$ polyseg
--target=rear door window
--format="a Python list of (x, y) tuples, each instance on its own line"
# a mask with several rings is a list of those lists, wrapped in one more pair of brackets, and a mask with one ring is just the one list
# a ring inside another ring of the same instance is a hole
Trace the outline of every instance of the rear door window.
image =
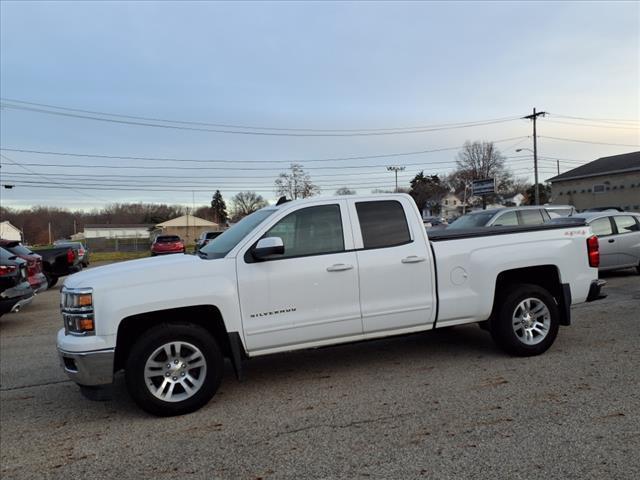
[(544, 223), (544, 219), (541, 214), (540, 210), (534, 209), (529, 210), (522, 210), (519, 212), (522, 225), (536, 225)]
[(601, 218), (595, 220), (590, 223), (590, 225), (594, 234), (599, 237), (613, 234), (613, 229), (609, 217)]
[(616, 225), (618, 233), (623, 234), (640, 231), (640, 229), (634, 217), (630, 216), (614, 216), (614, 221)]
[(373, 201), (371, 202), (357, 202), (355, 205), (358, 217), (363, 241), (363, 245), (365, 249), (392, 247), (412, 242), (404, 210), (401, 204), (397, 201)]
[(495, 226), (509, 226), (518, 225), (518, 220), (516, 211), (511, 211), (503, 214), (499, 216), (493, 224)]

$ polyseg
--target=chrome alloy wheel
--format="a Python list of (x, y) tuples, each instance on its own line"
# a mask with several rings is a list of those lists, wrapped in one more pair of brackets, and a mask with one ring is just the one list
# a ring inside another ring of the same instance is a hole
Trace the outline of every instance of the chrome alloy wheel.
[(545, 339), (550, 329), (551, 323), (551, 314), (545, 303), (539, 299), (535, 298), (527, 298), (519, 303), (515, 309), (512, 318), (512, 324), (514, 332), (521, 342), (527, 345), (536, 345)]
[(192, 344), (180, 341), (174, 341), (165, 344), (155, 350), (146, 361), (144, 373), (146, 385), (150, 393), (160, 400), (168, 402), (177, 402), (186, 400), (196, 394), (204, 383), (207, 370), (206, 360), (201, 350)]

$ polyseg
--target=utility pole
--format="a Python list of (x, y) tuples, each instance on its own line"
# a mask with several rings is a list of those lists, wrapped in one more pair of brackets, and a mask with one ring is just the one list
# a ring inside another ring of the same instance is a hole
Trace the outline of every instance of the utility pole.
[(52, 239), (51, 226), (51, 222), (48, 222), (48, 227), (49, 245), (53, 244), (52, 243)]
[(535, 201), (535, 205), (539, 205), (540, 203), (539, 189), (538, 178), (538, 170), (537, 147), (537, 143), (536, 120), (539, 115), (545, 116), (547, 112), (536, 112), (536, 108), (534, 106), (533, 110), (533, 114), (523, 117), (525, 119), (529, 119), (533, 121), (533, 147), (534, 161)]
[(388, 166), (386, 170), (395, 172), (395, 192), (399, 191), (398, 190), (398, 171), (404, 171), (406, 167), (402, 166)]

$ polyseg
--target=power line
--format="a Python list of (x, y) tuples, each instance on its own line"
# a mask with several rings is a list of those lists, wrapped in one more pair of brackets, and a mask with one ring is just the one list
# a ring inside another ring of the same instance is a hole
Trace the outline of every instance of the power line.
[(636, 119), (624, 119), (602, 118), (586, 117), (557, 114), (550, 112), (550, 114), (556, 117), (561, 118), (571, 119), (578, 120), (592, 121), (608, 123), (640, 123), (640, 120)]
[(546, 119), (543, 123), (551, 123), (558, 124), (573, 125), (577, 126), (598, 128), (615, 129), (640, 130), (640, 126), (623, 126), (605, 125), (591, 124), (585, 123), (571, 122), (556, 120), (552, 120)]
[[(13, 164), (48, 181), (48, 182), (56, 184), (57, 182), (50, 179), (45, 176), (38, 173), (30, 169), (15, 161), (3, 154), (0, 154), (0, 158), (1, 157)], [(91, 195), (85, 193), (70, 187), (64, 187), (86, 196), (99, 200), (103, 202), (108, 202), (101, 198)]]
[(240, 135), (269, 136), (294, 137), (345, 137), (368, 136), (381, 136), (426, 133), (436, 131), (457, 129), (496, 124), (514, 121), (519, 119), (519, 117), (465, 124), (454, 126), (432, 127), (408, 130), (374, 131), (330, 133), (275, 132), (234, 130), (215, 128), (210, 128), (153, 123), (143, 121), (125, 120), (98, 117), (93, 115), (50, 110), (6, 103), (1, 103), (0, 107), (37, 113), (104, 122), (128, 125), (181, 130)]
[(343, 129), (329, 129), (295, 128), (269, 127), (260, 126), (242, 125), (223, 123), (214, 123), (190, 121), (166, 119), (150, 117), (119, 114), (98, 111), (73, 108), (13, 99), (2, 97), (2, 100), (8, 102), (60, 110), (112, 117), (125, 118), (137, 120), (168, 123), (204, 126), (224, 128), (231, 128), (251, 130), (283, 131), (300, 132), (374, 132), (423, 129), (427, 128), (457, 126), (480, 123), (488, 121), (500, 121), (504, 120), (517, 119), (517, 117), (505, 117), (483, 120), (460, 122), (436, 124), (416, 126), (379, 128)]
[[(66, 178), (71, 177), (95, 179), (96, 178), (106, 178), (115, 180), (122, 179), (151, 179), (158, 178), (163, 179), (202, 180), (204, 176), (158, 175), (136, 175), (87, 173), (83, 174), (63, 173), (47, 173), (52, 177), (61, 177)], [(342, 177), (357, 176), (356, 180), (386, 178), (387, 174), (382, 171), (375, 171), (364, 174), (362, 173), (351, 173), (347, 172), (338, 174), (326, 174), (314, 175), (313, 180), (325, 180), (332, 177)], [(216, 179), (222, 182), (229, 181), (264, 180), (264, 176), (229, 176), (220, 177), (216, 175)], [(530, 161), (530, 156), (524, 156), (520, 157), (507, 157), (514, 158), (508, 162), (507, 167), (512, 166), (523, 168), (519, 164)], [(448, 166), (441, 168), (447, 168), (456, 166), (456, 161), (440, 162)], [(410, 179), (414, 174), (410, 172), (399, 174)], [(16, 175), (32, 175), (34, 174), (23, 173), (5, 172)], [(555, 162), (555, 159), (545, 159), (540, 161)], [(63, 167), (66, 165), (56, 164), (56, 166)], [(430, 164), (419, 164), (426, 167)], [(100, 168), (99, 165), (94, 167)], [(343, 167), (335, 167), (339, 169)]]
[(539, 138), (552, 139), (552, 140), (572, 142), (592, 144), (603, 145), (615, 146), (628, 147), (640, 147), (640, 145), (636, 144), (622, 144), (614, 143), (600, 142), (576, 139), (557, 137), (539, 135)]
[[(1, 150), (19, 153), (29, 153), (45, 155), (91, 158), (112, 159), (144, 161), (175, 162), (208, 163), (281, 163), (285, 164), (296, 163), (325, 162), (337, 162), (391, 157), (408, 156), (462, 149), (465, 145), (456, 145), (458, 146), (445, 147), (405, 152), (395, 152), (383, 154), (363, 155), (355, 156), (302, 159), (280, 160), (242, 160), (220, 159), (198, 159), (180, 158), (121, 155), (111, 155), (88, 153), (49, 151), (36, 150), (0, 147)], [(522, 136), (496, 140), (492, 143), (497, 143), (508, 142), (514, 140), (523, 140), (528, 138), (528, 136)]]

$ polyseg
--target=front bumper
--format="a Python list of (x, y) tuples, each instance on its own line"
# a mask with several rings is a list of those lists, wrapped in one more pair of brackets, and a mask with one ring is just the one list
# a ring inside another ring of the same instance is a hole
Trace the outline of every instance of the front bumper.
[(76, 383), (83, 386), (92, 386), (109, 385), (113, 383), (113, 370), (114, 364), (115, 348), (83, 352), (71, 352), (58, 348), (58, 352), (61, 364), (68, 377)]
[(591, 284), (586, 301), (589, 302), (601, 299), (606, 298), (606, 294), (602, 292), (602, 288), (606, 285), (607, 282), (603, 280), (594, 280)]

